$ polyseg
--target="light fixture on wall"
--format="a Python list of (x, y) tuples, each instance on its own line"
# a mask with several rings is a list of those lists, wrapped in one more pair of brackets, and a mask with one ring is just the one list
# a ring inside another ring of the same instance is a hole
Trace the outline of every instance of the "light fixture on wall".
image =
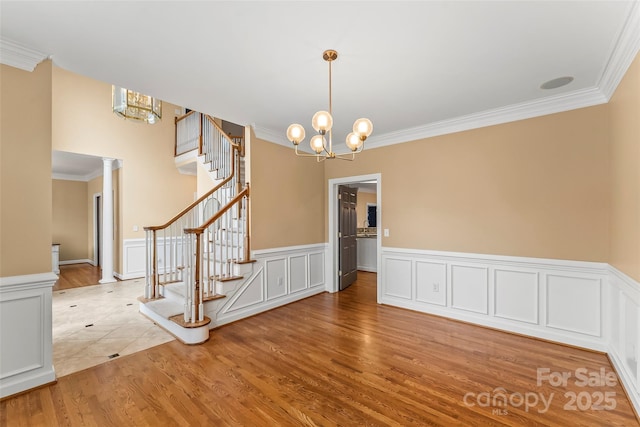
[(333, 152), (332, 137), (332, 127), (333, 123), (332, 112), (332, 62), (337, 59), (338, 55), (337, 51), (333, 50), (327, 50), (323, 52), (323, 59), (329, 63), (329, 111), (320, 111), (316, 112), (312, 119), (312, 126), (318, 134), (314, 135), (310, 141), (311, 147), (315, 154), (299, 153), (298, 146), (305, 137), (305, 131), (303, 126), (299, 124), (293, 124), (288, 127), (287, 132), (287, 137), (294, 145), (296, 155), (304, 157), (316, 157), (318, 162), (328, 159), (332, 159), (336, 158), (346, 160), (355, 160), (355, 154), (362, 152), (364, 148), (364, 142), (372, 132), (373, 126), (372, 122), (366, 118), (357, 119), (354, 123), (353, 128), (353, 132), (349, 133), (346, 138), (346, 144), (352, 153), (344, 155)]
[(113, 85), (112, 90), (113, 112), (126, 119), (131, 119), (148, 123), (153, 124), (160, 120), (162, 116), (162, 102), (156, 98)]

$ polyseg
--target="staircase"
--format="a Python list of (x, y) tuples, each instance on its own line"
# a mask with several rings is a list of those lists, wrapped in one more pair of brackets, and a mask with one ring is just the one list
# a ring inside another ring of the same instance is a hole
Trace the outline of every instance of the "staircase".
[(208, 168), (217, 185), (165, 224), (145, 227), (146, 251), (146, 275), (145, 296), (140, 298), (140, 311), (186, 344), (196, 344), (208, 340), (211, 320), (220, 306), (220, 301), (236, 291), (251, 273), (253, 262), (250, 258), (250, 189), (240, 172), (243, 168), (244, 146), (242, 137), (230, 137), (219, 127), (212, 117), (192, 111), (186, 115), (176, 119), (176, 156), (188, 150), (197, 149), (201, 160)]

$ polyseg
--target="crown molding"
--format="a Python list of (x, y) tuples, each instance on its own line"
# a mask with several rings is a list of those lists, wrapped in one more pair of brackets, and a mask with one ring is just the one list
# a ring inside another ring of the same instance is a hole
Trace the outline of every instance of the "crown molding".
[[(85, 175), (71, 174), (52, 172), (52, 179), (57, 180), (88, 182), (103, 175), (103, 168), (98, 168), (95, 170)], [(114, 159), (112, 166), (112, 170), (116, 170), (120, 169), (123, 165), (123, 160), (119, 159)]]
[[(507, 106), (431, 123), (425, 125), (379, 135), (374, 135), (367, 140), (366, 148), (376, 148), (495, 125), (578, 109), (607, 103), (640, 50), (640, 1), (634, 1), (630, 7), (630, 12), (615, 44), (597, 86), (572, 92)], [(282, 133), (253, 124), (254, 132), (258, 138), (291, 148), (291, 144)], [(345, 147), (340, 147), (334, 151), (338, 154), (344, 154), (350, 151)]]
[(527, 119), (606, 103), (608, 99), (596, 88), (591, 88), (564, 94), (548, 97), (529, 102), (521, 103), (454, 118), (404, 130), (371, 137), (367, 142), (368, 148), (374, 148), (469, 130)]
[(38, 64), (49, 57), (49, 55), (26, 47), (15, 42), (5, 39), (0, 39), (0, 63), (27, 71), (32, 72)]
[(634, 1), (627, 19), (603, 72), (599, 85), (607, 101), (612, 97), (617, 87), (640, 50), (640, 2)]
[[(366, 148), (371, 149), (469, 130), (521, 120), (607, 103), (607, 99), (598, 88), (590, 88), (540, 99), (534, 101), (516, 104), (450, 119), (380, 135), (375, 135), (367, 139)], [(260, 127), (253, 124), (254, 132), (258, 138), (291, 148), (291, 143), (279, 133), (267, 128)], [(333, 150), (338, 154), (346, 154), (351, 152), (345, 147), (339, 147)]]

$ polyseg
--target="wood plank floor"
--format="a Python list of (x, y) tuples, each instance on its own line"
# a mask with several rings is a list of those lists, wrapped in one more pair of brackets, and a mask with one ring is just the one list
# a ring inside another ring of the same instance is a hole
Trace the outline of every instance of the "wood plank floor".
[(86, 286), (97, 285), (101, 277), (101, 268), (87, 263), (80, 264), (60, 265), (60, 271), (59, 278), (54, 285), (52, 289), (54, 291), (80, 287)]
[[(575, 372), (608, 373), (613, 370), (605, 355), (540, 341), (375, 303), (375, 274), (359, 273), (359, 280), (347, 290), (336, 294), (325, 293), (213, 330), (209, 342), (195, 347), (172, 342), (61, 378), (58, 383), (0, 402), (0, 424), (4, 426), (40, 425), (101, 426), (144, 425), (213, 426), (339, 425), (422, 426), (490, 426), (494, 425), (623, 426), (639, 425), (620, 383), (580, 385)], [(553, 385), (546, 379), (537, 385), (537, 369), (548, 369), (550, 373), (571, 373), (566, 385)], [(500, 396), (507, 396), (506, 405), (500, 407)], [(573, 403), (571, 392), (578, 398)]]

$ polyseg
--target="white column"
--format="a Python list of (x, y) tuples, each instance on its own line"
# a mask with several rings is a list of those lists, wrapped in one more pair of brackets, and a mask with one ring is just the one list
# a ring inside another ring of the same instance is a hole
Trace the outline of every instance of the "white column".
[(113, 209), (114, 203), (113, 199), (112, 166), (114, 159), (103, 158), (103, 181), (102, 204), (102, 277), (99, 283), (111, 283), (116, 281), (113, 275), (114, 266), (113, 259), (113, 244), (114, 226)]

